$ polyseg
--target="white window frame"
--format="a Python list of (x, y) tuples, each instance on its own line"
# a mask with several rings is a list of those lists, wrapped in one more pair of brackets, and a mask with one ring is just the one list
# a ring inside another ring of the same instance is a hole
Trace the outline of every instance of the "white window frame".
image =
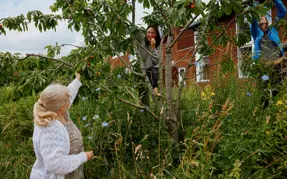
[[(202, 79), (204, 74), (204, 72), (202, 72), (201, 65), (202, 62), (204, 64), (205, 63), (203, 59), (203, 57), (199, 62), (198, 59), (199, 59), (201, 55), (197, 52), (195, 56), (195, 61), (199, 63), (196, 66), (196, 81), (199, 82), (208, 82), (211, 80), (209, 79)], [(198, 43), (197, 42), (197, 38), (198, 32), (196, 31), (194, 31), (194, 44)]]
[[(238, 77), (241, 78), (248, 78), (248, 75), (244, 75), (242, 69), (241, 71), (242, 60), (242, 56), (245, 54), (242, 54), (242, 49), (246, 48), (250, 48), (251, 46), (251, 51), (253, 54), (254, 48), (254, 41), (252, 35), (250, 38), (251, 40), (244, 45), (240, 47), (237, 47), (237, 57), (238, 61), (237, 59), (238, 69)], [(272, 13), (271, 8), (267, 13), (266, 17), (268, 20), (268, 24), (271, 25), (272, 23)], [(239, 26), (237, 22), (236, 24), (236, 32), (237, 34), (239, 30)], [(244, 21), (247, 21), (246, 17), (245, 19), (244, 17)]]
[(248, 74), (246, 75), (245, 76), (241, 68), (242, 62), (243, 62), (242, 57), (244, 54), (242, 52), (244, 48), (250, 48), (251, 46), (251, 54), (254, 48), (254, 45), (253, 44), (255, 43), (251, 42), (253, 43), (248, 43), (243, 46), (239, 47), (237, 47), (238, 61), (237, 59), (238, 69), (238, 77), (241, 78), (248, 78)]
[[(181, 73), (182, 75), (181, 71), (182, 69), (184, 74), (186, 71), (185, 72), (186, 68), (184, 67), (179, 67), (178, 70), (178, 75), (179, 85), (183, 79), (183, 75), (182, 77)], [(184, 86), (186, 86), (186, 81), (184, 81)]]

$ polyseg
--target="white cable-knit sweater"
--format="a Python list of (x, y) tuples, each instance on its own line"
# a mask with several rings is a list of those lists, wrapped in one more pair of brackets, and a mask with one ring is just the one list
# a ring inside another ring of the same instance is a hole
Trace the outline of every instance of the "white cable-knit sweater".
[[(70, 173), (77, 169), (81, 164), (87, 161), (86, 154), (83, 152), (79, 154), (75, 155), (69, 155), (70, 145), (69, 136), (64, 126), (61, 122), (57, 120), (52, 120), (47, 127), (42, 127), (34, 124), (33, 143), (34, 149), (36, 156), (36, 162), (35, 162), (31, 172), (30, 179), (64, 179), (66, 174)], [(79, 87), (82, 85), (79, 80), (75, 79), (68, 87), (71, 93), (71, 104), (72, 104), (78, 92)]]

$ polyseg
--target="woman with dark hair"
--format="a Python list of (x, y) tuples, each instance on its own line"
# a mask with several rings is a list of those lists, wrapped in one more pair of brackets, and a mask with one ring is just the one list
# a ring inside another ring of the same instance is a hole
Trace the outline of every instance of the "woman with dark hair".
[[(146, 49), (146, 50), (142, 48), (139, 49), (139, 54), (142, 59), (143, 59), (144, 63), (144, 67), (147, 75), (152, 86), (154, 95), (158, 96), (162, 96), (161, 95), (158, 91), (158, 87), (159, 69), (159, 65), (158, 58), (155, 58), (152, 56), (158, 57), (159, 50), (159, 46), (161, 42), (159, 31), (157, 27), (153, 25), (149, 25), (143, 41), (141, 43)], [(149, 54), (150, 52), (153, 56)]]

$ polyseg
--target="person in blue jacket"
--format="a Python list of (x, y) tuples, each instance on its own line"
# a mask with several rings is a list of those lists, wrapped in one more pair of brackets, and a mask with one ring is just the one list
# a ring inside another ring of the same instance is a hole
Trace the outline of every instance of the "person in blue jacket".
[[(253, 60), (257, 61), (260, 59), (264, 60), (264, 64), (273, 64), (271, 68), (267, 67), (270, 71), (269, 76), (260, 72), (259, 73), (260, 78), (264, 81), (259, 83), (259, 88), (262, 88), (263, 91), (267, 91), (271, 97), (275, 97), (279, 93), (279, 89), (276, 87), (279, 85), (281, 86), (285, 76), (281, 74), (281, 70), (282, 62), (278, 63), (278, 59), (284, 55), (284, 52), (280, 40), (279, 34), (275, 26), (270, 26), (268, 20), (265, 16), (261, 16), (259, 22), (254, 18), (251, 25), (251, 34), (253, 38), (254, 42), (254, 49), (252, 57)], [(286, 15), (286, 8), (281, 0), (273, 0), (274, 3), (277, 9), (277, 14), (276, 21), (280, 19), (284, 19)], [(263, 104), (264, 109), (269, 105), (269, 101), (268, 97), (264, 95), (262, 98)], [(259, 3), (258, 1), (254, 1), (255, 5)]]
[[(269, 26), (268, 24), (268, 20), (265, 16), (261, 16), (260, 19), (259, 24), (256, 19), (254, 19), (251, 25), (251, 34), (253, 38), (254, 42), (254, 46), (253, 59), (257, 60), (261, 57), (266, 60), (275, 60), (283, 56), (284, 51), (281, 45), (280, 38), (277, 29), (273, 26)], [(286, 9), (282, 1), (280, 0), (273, 0), (278, 11), (277, 14), (277, 20), (285, 18), (286, 14)], [(254, 0), (254, 4), (258, 4), (259, 2)]]

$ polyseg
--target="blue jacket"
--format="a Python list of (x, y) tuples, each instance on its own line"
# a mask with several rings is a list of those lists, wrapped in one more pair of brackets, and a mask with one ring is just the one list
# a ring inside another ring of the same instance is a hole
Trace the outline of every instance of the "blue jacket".
[[(253, 19), (251, 26), (251, 34), (253, 38), (254, 42), (254, 50), (252, 58), (257, 61), (260, 57), (261, 51), (260, 46), (260, 42), (264, 34), (264, 33), (259, 27), (258, 21), (255, 19)], [(270, 27), (269, 26), (268, 34), (269, 38), (279, 47), (281, 51), (281, 55), (283, 55), (284, 52), (282, 47), (281, 45), (280, 38), (278, 32), (274, 26)], [(277, 17), (278, 19), (283, 18), (285, 18), (286, 14), (286, 9), (284, 5), (281, 0), (274, 0), (275, 5), (278, 10)]]

